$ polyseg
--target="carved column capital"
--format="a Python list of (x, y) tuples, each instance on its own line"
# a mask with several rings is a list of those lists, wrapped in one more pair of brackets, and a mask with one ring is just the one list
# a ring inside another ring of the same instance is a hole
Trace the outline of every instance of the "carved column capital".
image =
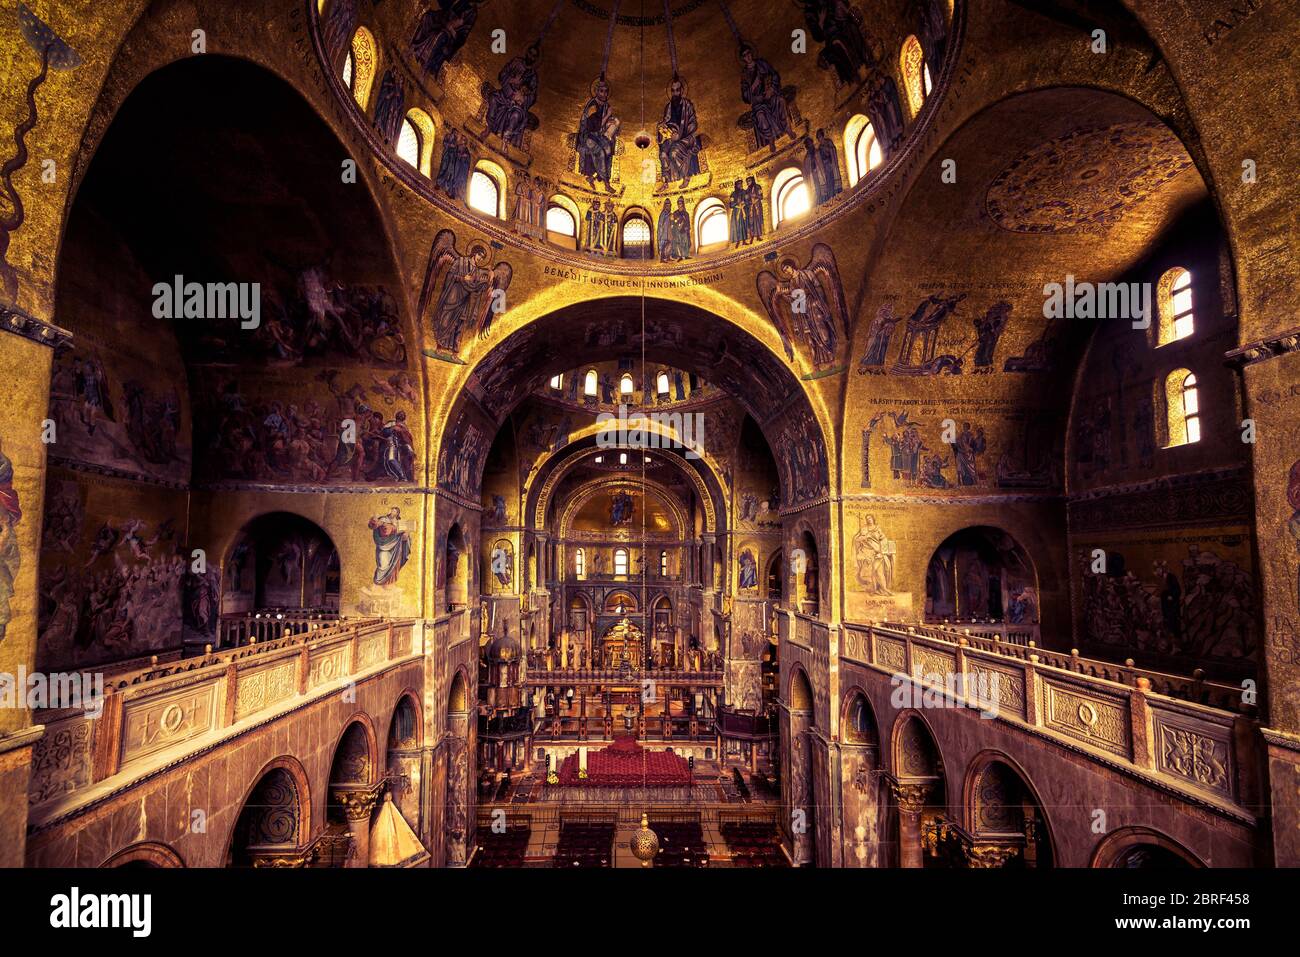
[(963, 848), (969, 867), (977, 869), (988, 869), (1004, 867), (1009, 860), (1016, 855), (1017, 849), (1013, 845), (973, 842)]
[(335, 787), (334, 792), (335, 800), (342, 806), (345, 816), (349, 823), (368, 820), (379, 801), (383, 788), (382, 783), (378, 785)]
[(901, 813), (919, 815), (926, 805), (932, 786), (929, 782), (908, 782), (892, 781), (891, 790)]

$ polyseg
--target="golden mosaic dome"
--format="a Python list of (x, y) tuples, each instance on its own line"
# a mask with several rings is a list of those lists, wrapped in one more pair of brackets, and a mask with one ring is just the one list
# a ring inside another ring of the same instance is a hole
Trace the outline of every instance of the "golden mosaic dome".
[[(823, 0), (673, 0), (438, 0), (402, 0), (373, 7), (353, 0), (320, 0), (316, 25), (320, 54), (328, 60), (341, 98), (354, 101), (354, 118), (372, 128), (375, 148), (424, 175), (457, 213), (477, 213), (529, 224), (525, 235), (614, 258), (654, 258), (674, 262), (766, 239), (786, 210), (791, 218), (838, 195), (872, 169), (900, 151), (948, 58), (951, 3), (891, 0), (860, 6)], [(673, 213), (684, 213), (694, 227), (688, 249), (664, 250)], [(760, 197), (765, 221), (727, 232), (722, 223)], [(630, 215), (644, 223), (649, 251), (629, 256), (641, 231), (621, 235)], [(794, 171), (803, 176), (806, 194), (790, 183)], [(711, 230), (702, 226), (710, 216), (720, 216)]]

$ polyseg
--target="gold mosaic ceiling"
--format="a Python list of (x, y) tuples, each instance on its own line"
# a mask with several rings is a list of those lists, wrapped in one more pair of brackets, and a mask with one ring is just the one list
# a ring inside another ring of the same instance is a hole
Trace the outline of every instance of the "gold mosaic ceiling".
[[(803, 156), (797, 138), (825, 126), (836, 138), (848, 117), (863, 110), (864, 78), (843, 82), (809, 24), (822, 8), (849, 5), (791, 0), (674, 0), (670, 17), (662, 0), (622, 0), (611, 30), (611, 0), (479, 0), (465, 45), (433, 75), (425, 70), (417, 37), (427, 9), (439, 10), (439, 0), (402, 0), (374, 5), (358, 0), (359, 19), (379, 37), (382, 61), (401, 58), (407, 78), (418, 78), (420, 92), (408, 91), (408, 103), (427, 97), (442, 118), (442, 124), (474, 135), (476, 152), (541, 178), (584, 204), (594, 193), (577, 168), (573, 137), (598, 77), (605, 73), (612, 109), (621, 124), (610, 192), (597, 180), (595, 194), (626, 207), (636, 205), (657, 209), (665, 196), (685, 195), (689, 207), (702, 197), (729, 191), (735, 178), (758, 174), (760, 181)], [(703, 141), (699, 171), (685, 188), (654, 179), (660, 168), (654, 136), (668, 101), (674, 63), (696, 112)], [(774, 151), (757, 145), (741, 90), (742, 65), (739, 53), (741, 39), (777, 71), (791, 109), (793, 136), (781, 137)], [(537, 95), (517, 149), (502, 147), (498, 138), (486, 133), (488, 97), (501, 85), (501, 70), (537, 43)], [(853, 6), (867, 49), (880, 66), (897, 77), (900, 51), (908, 35), (922, 32), (914, 0), (875, 0)], [(794, 30), (807, 31), (806, 53), (792, 51)], [(440, 0), (443, 5), (474, 4), (474, 0)], [(636, 145), (641, 131), (649, 135), (649, 146)]]

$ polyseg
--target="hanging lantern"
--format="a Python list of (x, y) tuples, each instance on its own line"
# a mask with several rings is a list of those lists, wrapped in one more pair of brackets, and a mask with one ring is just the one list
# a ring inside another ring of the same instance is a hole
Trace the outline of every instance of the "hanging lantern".
[(659, 849), (659, 840), (655, 832), (649, 828), (647, 815), (643, 813), (640, 826), (631, 836), (630, 847), (632, 854), (641, 861), (643, 867), (650, 867)]

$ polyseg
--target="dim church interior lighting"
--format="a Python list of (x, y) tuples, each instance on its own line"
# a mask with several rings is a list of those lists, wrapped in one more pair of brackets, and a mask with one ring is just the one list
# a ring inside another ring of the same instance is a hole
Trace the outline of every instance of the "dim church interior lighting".
[(0, 866), (40, 868), (1267, 868), (1300, 866), (1300, 265), (1296, 257), (1298, 10), (1282, 0), (204, 0), (22, 1), (0, 9), (0, 734)]

